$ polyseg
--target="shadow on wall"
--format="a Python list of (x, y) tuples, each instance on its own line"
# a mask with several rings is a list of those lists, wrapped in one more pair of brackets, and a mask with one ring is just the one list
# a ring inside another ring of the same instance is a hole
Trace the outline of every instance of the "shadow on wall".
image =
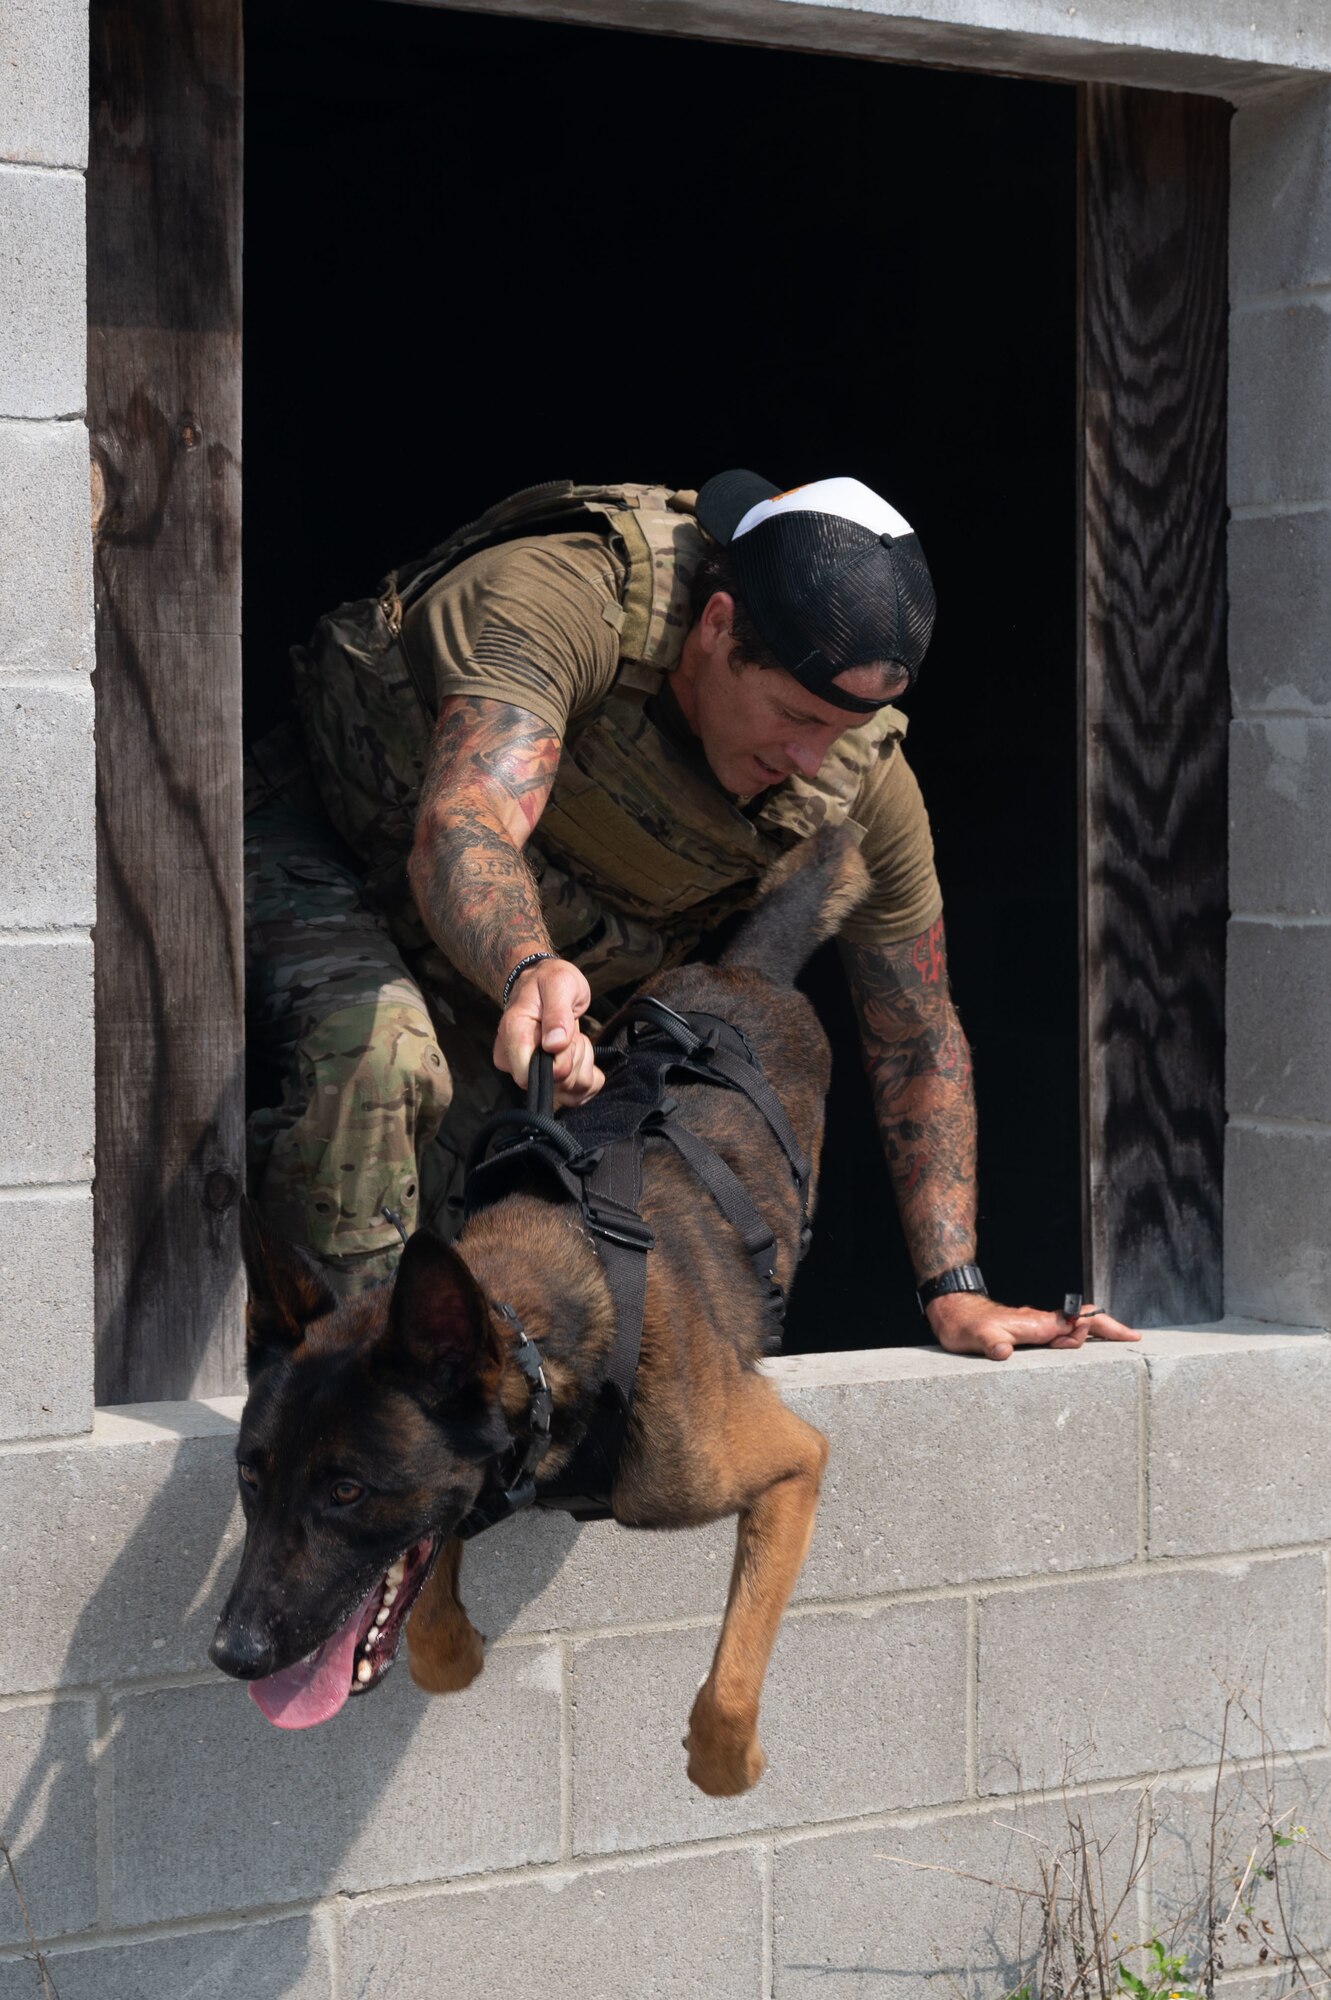
[[(565, 1517), (529, 1515), (482, 1538), (467, 1552), (463, 1595), (495, 1647), (479, 1681), (460, 1697), (422, 1698), (400, 1662), (383, 1689), (318, 1730), (288, 1735), (271, 1729), (240, 1687), (205, 1666), (206, 1646), (236, 1563), (239, 1530), (230, 1417), (185, 1405), (173, 1440), (166, 1409), (153, 1424), (107, 1414), (99, 1441), (0, 1454), (0, 1518), (26, 1532), (7, 1568), (9, 1648), (3, 1664), (0, 1782), (15, 1801), (5, 1824), (39, 1936), (67, 1941), (50, 1962), (61, 2000), (327, 2000), (331, 1982), (327, 1898), (560, 1861), (572, 1762), (560, 1633), (634, 1624), (647, 1602), (685, 1619), (721, 1610), (733, 1542), (732, 1525), (672, 1535), (579, 1528)], [(915, 2000), (930, 1989), (960, 2000), (1003, 2000), (1039, 1935), (1035, 1905), (1041, 1857), (1065, 1831), (1059, 1743), (1027, 1729), (1024, 1777), (1046, 1795), (1022, 1799), (1016, 1764), (1000, 1763), (995, 1745), (1021, 1734), (1030, 1681), (1015, 1649), (985, 1652), (982, 1609), (980, 1687), (1007, 1688), (1006, 1717), (978, 1737), (980, 1796), (904, 1816), (899, 1769), (851, 1805), (814, 1805), (776, 1771), (746, 1832), (752, 1856), (775, 1825), (775, 1954), (780, 2000)], [(1135, 1707), (1153, 1718), (1162, 1757), (1194, 1775), (1162, 1778), (1153, 1866), (1156, 1928), (1191, 1945), (1210, 1860), (1212, 1785), (1200, 1771), (1219, 1749), (1225, 1686), (1204, 1665), (1216, 1631), (1182, 1616), (1176, 1628), (1179, 1674), (1130, 1676), (1102, 1682), (1097, 1702), (1073, 1692), (1053, 1738), (1101, 1729), (1081, 1761), (1098, 1784), (1071, 1804), (1107, 1842), (1104, 1872), (1113, 1895), (1131, 1856), (1130, 1823), (1143, 1787), (1121, 1781)], [(1313, 1694), (1270, 1701), (1270, 1728), (1230, 1720), (1228, 1751), (1243, 1764), (1226, 1782), (1222, 1888), (1275, 1814), (1317, 1830), (1331, 1758), (1279, 1759), (1265, 1784), (1277, 1728), (1305, 1741), (1322, 1704), (1320, 1651)], [(820, 1707), (836, 1700), (871, 1764), (890, 1738), (912, 1677), (897, 1640), (886, 1640), (879, 1674), (849, 1691), (829, 1664), (845, 1605), (787, 1621), (788, 1637), (825, 1635), (778, 1692), (791, 1767), (818, 1741)], [(391, 1977), (402, 1922), (454, 1941), (464, 1928), (429, 1901), (397, 1911), (346, 1990), (346, 2000), (446, 1992), (451, 2000), (480, 2000), (494, 1979)], [(616, 1961), (582, 1984), (568, 1970), (584, 1944), (589, 1900), (548, 1903), (531, 1892), (556, 2000), (603, 2000), (615, 1991)], [(1052, 1578), (1030, 1675), (1084, 1691), (1086, 1657), (1123, 1664), (1122, 1640), (1102, 1624), (1068, 1635)], [(1303, 1614), (1274, 1638), (1241, 1562), (1223, 1576), (1240, 1605), (1233, 1668), (1257, 1695), (1267, 1649), (1309, 1629)], [(1305, 1936), (1331, 1937), (1331, 1870), (1310, 1845), (1292, 1857), (1289, 1907)], [(589, 1747), (630, 1794), (682, 1784), (681, 1766), (643, 1769), (642, 1736)], [(33, 2000), (41, 1991), (30, 1959), (0, 1959), (0, 2000)], [(1226, 1960), (1235, 1971), (1281, 1942), (1234, 1920)], [(686, 1826), (657, 1815), (651, 1849), (727, 1831), (690, 1813)], [(0, 1895), (0, 1945), (22, 1945), (20, 1916), (9, 1892)], [(644, 1641), (640, 1706), (651, 1707), (663, 1654)], [(1124, 1940), (1147, 1935), (1148, 1912), (1132, 1900), (1121, 1915)], [(1269, 1883), (1250, 1883), (1260, 1920), (1275, 1915)], [(47, 1502), (37, 1468), (53, 1459), (60, 1484)], [(495, 1923), (487, 1900), (471, 1906), (476, 1933)], [(943, 1659), (931, 1659), (930, 1701), (939, 1702)], [(139, 1932), (119, 1946), (89, 1932)], [(883, 1619), (880, 1597), (853, 1608)], [(117, 1551), (99, 1576), (97, 1544)], [(669, 1634), (702, 1648), (711, 1633)], [(863, 1823), (889, 1805), (892, 1823)], [(1310, 1558), (1295, 1557), (1306, 1590)]]
[[(313, 1731), (281, 1733), (264, 1719), (242, 1686), (208, 1669), (205, 1652), (236, 1565), (241, 1528), (232, 1454), (234, 1425), (217, 1416), (212, 1436), (183, 1435), (173, 1452), (159, 1430), (113, 1447), (73, 1445), (64, 1461), (73, 1504), (57, 1539), (31, 1524), (34, 1582), (17, 1576), (16, 1589), (38, 1603), (44, 1593), (34, 1577), (66, 1536), (108, 1541), (152, 1477), (142, 1455), (174, 1460), (75, 1620), (64, 1659), (10, 1656), (5, 1693), (58, 1689), (54, 1705), (8, 1707), (0, 1719), (0, 1779), (12, 1772), (12, 1803), (4, 1828), (37, 1936), (100, 1948), (57, 1952), (50, 1966), (61, 2000), (127, 2000), (139, 1981), (173, 2000), (276, 2000), (328, 1992), (320, 1918), (306, 1911), (254, 1933), (216, 1932), (128, 1945), (124, 1980), (110, 1974), (106, 1945), (71, 1933), (207, 1919), (273, 1917), (342, 1890), (367, 1890), (559, 1857), (561, 1660), (552, 1641), (500, 1648), (470, 1691), (430, 1700), (410, 1684), (404, 1647), (383, 1688)], [(493, 1530), (469, 1555), (470, 1598), (492, 1642), (522, 1620), (526, 1606), (556, 1584), (579, 1529), (565, 1516)], [(43, 1991), (31, 1958), (0, 1964), (0, 2000)], [(26, 1941), (18, 1902), (8, 1888), (0, 1898), (0, 1945)], [(70, 1578), (86, 1578), (84, 1552), (69, 1550)], [(90, 1826), (96, 1816), (98, 1880), (93, 1881)], [(213, 1415), (195, 1408), (188, 1429)]]

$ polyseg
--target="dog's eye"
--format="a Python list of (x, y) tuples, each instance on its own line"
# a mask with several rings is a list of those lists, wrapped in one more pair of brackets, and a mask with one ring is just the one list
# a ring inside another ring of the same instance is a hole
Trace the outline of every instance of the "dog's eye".
[(245, 1462), (240, 1462), (238, 1466), (239, 1477), (242, 1483), (251, 1490), (256, 1489), (259, 1483), (258, 1476), (253, 1466)]
[(356, 1482), (348, 1479), (343, 1479), (334, 1483), (331, 1489), (331, 1497), (335, 1505), (344, 1506), (352, 1504), (362, 1496), (364, 1488)]

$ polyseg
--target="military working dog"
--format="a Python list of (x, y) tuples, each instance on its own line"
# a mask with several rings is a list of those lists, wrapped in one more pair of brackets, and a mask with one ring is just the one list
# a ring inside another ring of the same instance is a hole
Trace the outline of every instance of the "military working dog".
[[(249, 1681), (263, 1711), (286, 1728), (318, 1723), (384, 1679), (405, 1628), (412, 1679), (431, 1693), (463, 1689), (483, 1668), (483, 1647), (458, 1594), (461, 1544), (453, 1532), (477, 1501), (489, 1468), (521, 1438), (533, 1404), (503, 1301), (537, 1345), (553, 1399), (551, 1441), (541, 1474), (557, 1474), (585, 1428), (614, 1333), (614, 1307), (601, 1261), (575, 1206), (517, 1191), (470, 1218), (453, 1248), (425, 1230), (410, 1238), (393, 1282), (340, 1302), (310, 1260), (249, 1228), (248, 1395), (236, 1450), (247, 1532), (241, 1565), (210, 1651), (224, 1671)], [(761, 1686), (780, 1619), (810, 1543), (827, 1448), (823, 1435), (783, 1406), (773, 1381), (757, 1369), (769, 1321), (765, 1291), (739, 1238), (672, 1146), (649, 1144), (643, 1160), (641, 1215), (654, 1231), (633, 1407), (612, 1490), (614, 1518), (632, 1527), (677, 1528), (738, 1514), (737, 1549), (722, 1631), (685, 1736), (689, 1777), (707, 1794), (734, 1795), (754, 1785), (765, 1765), (756, 1730)], [(652, 979), (643, 990), (679, 1013), (703, 1010), (739, 1026), (781, 1102), (816, 1179), (831, 1052), (812, 1008), (792, 983), (816, 944), (835, 932), (867, 888), (867, 871), (846, 834), (825, 832), (786, 856), (718, 965), (685, 967)], [(763, 1115), (738, 1091), (682, 1082), (674, 1115), (732, 1168), (776, 1239), (776, 1283), (789, 1290), (806, 1214), (784, 1154)]]

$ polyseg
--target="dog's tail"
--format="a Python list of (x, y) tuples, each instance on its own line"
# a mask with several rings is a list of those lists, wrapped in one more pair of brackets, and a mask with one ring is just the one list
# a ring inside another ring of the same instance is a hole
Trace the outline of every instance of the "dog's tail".
[(751, 968), (776, 985), (791, 985), (816, 947), (838, 931), (847, 916), (869, 891), (869, 872), (852, 837), (841, 828), (825, 828), (782, 858), (762, 881), (761, 900), (719, 962), (724, 968)]

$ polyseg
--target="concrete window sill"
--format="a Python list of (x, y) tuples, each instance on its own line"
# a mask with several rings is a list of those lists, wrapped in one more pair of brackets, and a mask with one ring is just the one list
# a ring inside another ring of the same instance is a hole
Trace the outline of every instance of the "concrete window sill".
[[(788, 1402), (827, 1434), (833, 1446), (813, 1546), (796, 1590), (795, 1605), (834, 1605), (1085, 1571), (1128, 1571), (1170, 1560), (1303, 1545), (1331, 1537), (1331, 1344), (1318, 1333), (1238, 1322), (1147, 1335), (1138, 1347), (1091, 1344), (1079, 1352), (1022, 1353), (1000, 1366), (956, 1358), (925, 1347), (782, 1359), (767, 1365)], [(104, 1408), (87, 1435), (0, 1447), (0, 1518), (9, 1524), (2, 1593), (9, 1640), (0, 1663), (0, 1695), (150, 1676), (208, 1673), (205, 1650), (238, 1550), (240, 1523), (232, 1452), (242, 1399)], [(466, 1554), (463, 1594), (489, 1640), (717, 1618), (724, 1599), (734, 1542), (734, 1522), (673, 1534), (643, 1534), (536, 1513), (482, 1537)]]

